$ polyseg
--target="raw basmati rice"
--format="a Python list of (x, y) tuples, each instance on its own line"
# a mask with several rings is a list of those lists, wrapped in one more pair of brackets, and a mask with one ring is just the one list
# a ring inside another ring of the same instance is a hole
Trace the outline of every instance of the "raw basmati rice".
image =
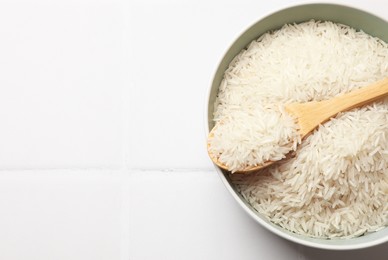
[(286, 25), (279, 30), (265, 34), (251, 44), (234, 59), (225, 73), (215, 105), (214, 120), (218, 124), (213, 143), (213, 152), (233, 171), (268, 160), (278, 160), (291, 150), (296, 150), (296, 157), (256, 174), (246, 175), (230, 174), (232, 181), (246, 200), (251, 204), (253, 208), (273, 222), (291, 231), (308, 236), (326, 238), (358, 236), (385, 227), (388, 222), (388, 145), (388, 99), (362, 108), (343, 113), (321, 126), (297, 147), (300, 142), (294, 122), (284, 111), (284, 105), (291, 102), (303, 102), (327, 99), (382, 79), (388, 75), (388, 45), (378, 39), (344, 25), (327, 22), (310, 21), (300, 24)]

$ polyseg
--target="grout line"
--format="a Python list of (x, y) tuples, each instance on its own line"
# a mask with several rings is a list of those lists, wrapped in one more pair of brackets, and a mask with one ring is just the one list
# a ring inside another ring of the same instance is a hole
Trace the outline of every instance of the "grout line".
[(182, 172), (212, 172), (216, 171), (212, 168), (128, 168), (127, 170), (130, 172), (163, 172), (167, 173)]
[(126, 176), (122, 176), (122, 180), (126, 180), (121, 182), (121, 209), (120, 220), (121, 226), (120, 224), (121, 229), (120, 250), (120, 256), (121, 254), (120, 260), (128, 260), (130, 257), (130, 246), (129, 248), (130, 242), (130, 220), (129, 222), (131, 210), (129, 205), (131, 204), (130, 201), (131, 194), (130, 190), (128, 186), (129, 175), (124, 175)]
[[(130, 18), (126, 16), (125, 21), (127, 30), (122, 33), (122, 37), (124, 44), (128, 45), (128, 48), (124, 48), (125, 50), (124, 56), (126, 57), (126, 67), (128, 70), (127, 72), (123, 72), (123, 77), (127, 77), (122, 81), (128, 82), (128, 86), (122, 86), (122, 95), (121, 100), (122, 104), (122, 125), (123, 123), (122, 132), (122, 136), (123, 140), (122, 145), (122, 162), (125, 168), (127, 168), (129, 164), (130, 153), (131, 145), (131, 105), (131, 93), (135, 87), (135, 83), (133, 80), (133, 73), (131, 67), (130, 60), (133, 60), (133, 50), (130, 39), (131, 23)], [(130, 11), (130, 7), (128, 3), (125, 11)]]
[(0, 173), (5, 172), (22, 172), (39, 171), (43, 172), (56, 171), (72, 171), (76, 172), (77, 171), (83, 171), (87, 172), (88, 171), (126, 171), (125, 167), (57, 167), (31, 168), (25, 167), (27, 168), (0, 168)]
[(57, 178), (55, 177), (65, 178), (69, 177), (77, 179), (78, 178), (82, 179), (86, 177), (89, 178), (97, 178), (101, 177), (114, 179), (123, 176), (128, 175), (127, 171), (122, 169), (112, 168), (46, 168), (42, 169), (36, 168), (38, 169), (0, 169), (0, 178), (5, 178), (24, 177), (28, 179), (38, 177)]
[(123, 172), (164, 172), (168, 173), (181, 172), (215, 172), (214, 168), (176, 168), (172, 167), (168, 168), (154, 168), (148, 167), (140, 168), (118, 167), (80, 167), (58, 168), (54, 167), (50, 168), (49, 167), (45, 168), (0, 168), (0, 173), (11, 172), (37, 172), (35, 171), (43, 172), (49, 172), (54, 171), (63, 172), (67, 171), (68, 172), (88, 172), (99, 171), (104, 172), (102, 171)]

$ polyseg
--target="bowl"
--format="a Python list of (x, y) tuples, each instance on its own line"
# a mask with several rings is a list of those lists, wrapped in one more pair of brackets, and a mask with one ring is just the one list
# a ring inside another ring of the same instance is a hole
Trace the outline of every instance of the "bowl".
[[(325, 21), (325, 20), (343, 24), (350, 26), (356, 29), (362, 30), (370, 35), (375, 36), (388, 43), (388, 22), (368, 12), (348, 6), (335, 4), (321, 3), (296, 5), (276, 11), (260, 19), (241, 34), (237, 38), (231, 45), (223, 56), (216, 70), (211, 84), (208, 91), (206, 106), (205, 124), (207, 134), (213, 128), (214, 124), (212, 120), (214, 107), (214, 103), (224, 72), (234, 57), (252, 41), (256, 39), (267, 31), (279, 29), (285, 24), (290, 23), (301, 23), (312, 19)], [(369, 233), (359, 237), (347, 239), (322, 239), (309, 237), (293, 233), (281, 227), (270, 222), (251, 207), (244, 198), (240, 195), (228, 176), (228, 173), (224, 171), (215, 165), (217, 171), (226, 187), (242, 208), (258, 223), (275, 234), (286, 239), (302, 245), (316, 248), (334, 250), (348, 250), (365, 248), (381, 244), (388, 241), (388, 226), (376, 232)]]

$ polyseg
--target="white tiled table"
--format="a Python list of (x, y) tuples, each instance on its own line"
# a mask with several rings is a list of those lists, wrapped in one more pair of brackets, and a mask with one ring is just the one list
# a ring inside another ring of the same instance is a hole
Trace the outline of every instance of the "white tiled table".
[[(206, 91), (218, 61), (233, 39), (245, 28), (267, 12), (296, 1), (177, 1), (173, 0), (157, 1), (92, 0), (48, 1), (0, 1), (0, 259), (73, 259), (127, 259), (135, 260), (148, 259), (334, 259), (387, 259), (388, 245), (352, 252), (332, 252), (302, 247), (277, 237), (261, 227), (245, 214), (224, 187), (208, 159), (205, 151), (204, 106)], [(367, 9), (388, 19), (388, 5), (382, 1), (366, 1), (337, 1)]]

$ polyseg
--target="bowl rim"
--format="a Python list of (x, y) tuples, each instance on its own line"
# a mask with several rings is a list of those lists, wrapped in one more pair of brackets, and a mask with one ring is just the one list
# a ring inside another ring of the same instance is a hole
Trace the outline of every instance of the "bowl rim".
[[(272, 224), (259, 217), (248, 205), (244, 203), (232, 186), (221, 169), (213, 163), (216, 170), (223, 183), (229, 192), (239, 205), (243, 208), (246, 213), (264, 228), (281, 237), (289, 241), (302, 245), (314, 248), (320, 249), (341, 251), (346, 250), (364, 249), (382, 244), (388, 241), (388, 235), (383, 237), (368, 241), (352, 244), (325, 244), (297, 237), (290, 234), (283, 228), (278, 229)], [(331, 1), (306, 1), (298, 3), (293, 3), (281, 6), (265, 13), (256, 19), (233, 38), (231, 42), (227, 45), (225, 50), (222, 52), (221, 57), (217, 63), (207, 88), (205, 102), (204, 121), (205, 119), (205, 141), (210, 130), (208, 118), (209, 106), (209, 98), (211, 94), (212, 86), (218, 69), (221, 64), (223, 58), (238, 39), (257, 23), (266, 18), (286, 9), (300, 7), (310, 5), (324, 5), (344, 7), (354, 9), (376, 17), (388, 23), (387, 19), (376, 14), (369, 10), (365, 10), (351, 4), (339, 3)], [(314, 238), (318, 240), (328, 240), (326, 239)], [(311, 237), (305, 236), (307, 238), (312, 239)]]

